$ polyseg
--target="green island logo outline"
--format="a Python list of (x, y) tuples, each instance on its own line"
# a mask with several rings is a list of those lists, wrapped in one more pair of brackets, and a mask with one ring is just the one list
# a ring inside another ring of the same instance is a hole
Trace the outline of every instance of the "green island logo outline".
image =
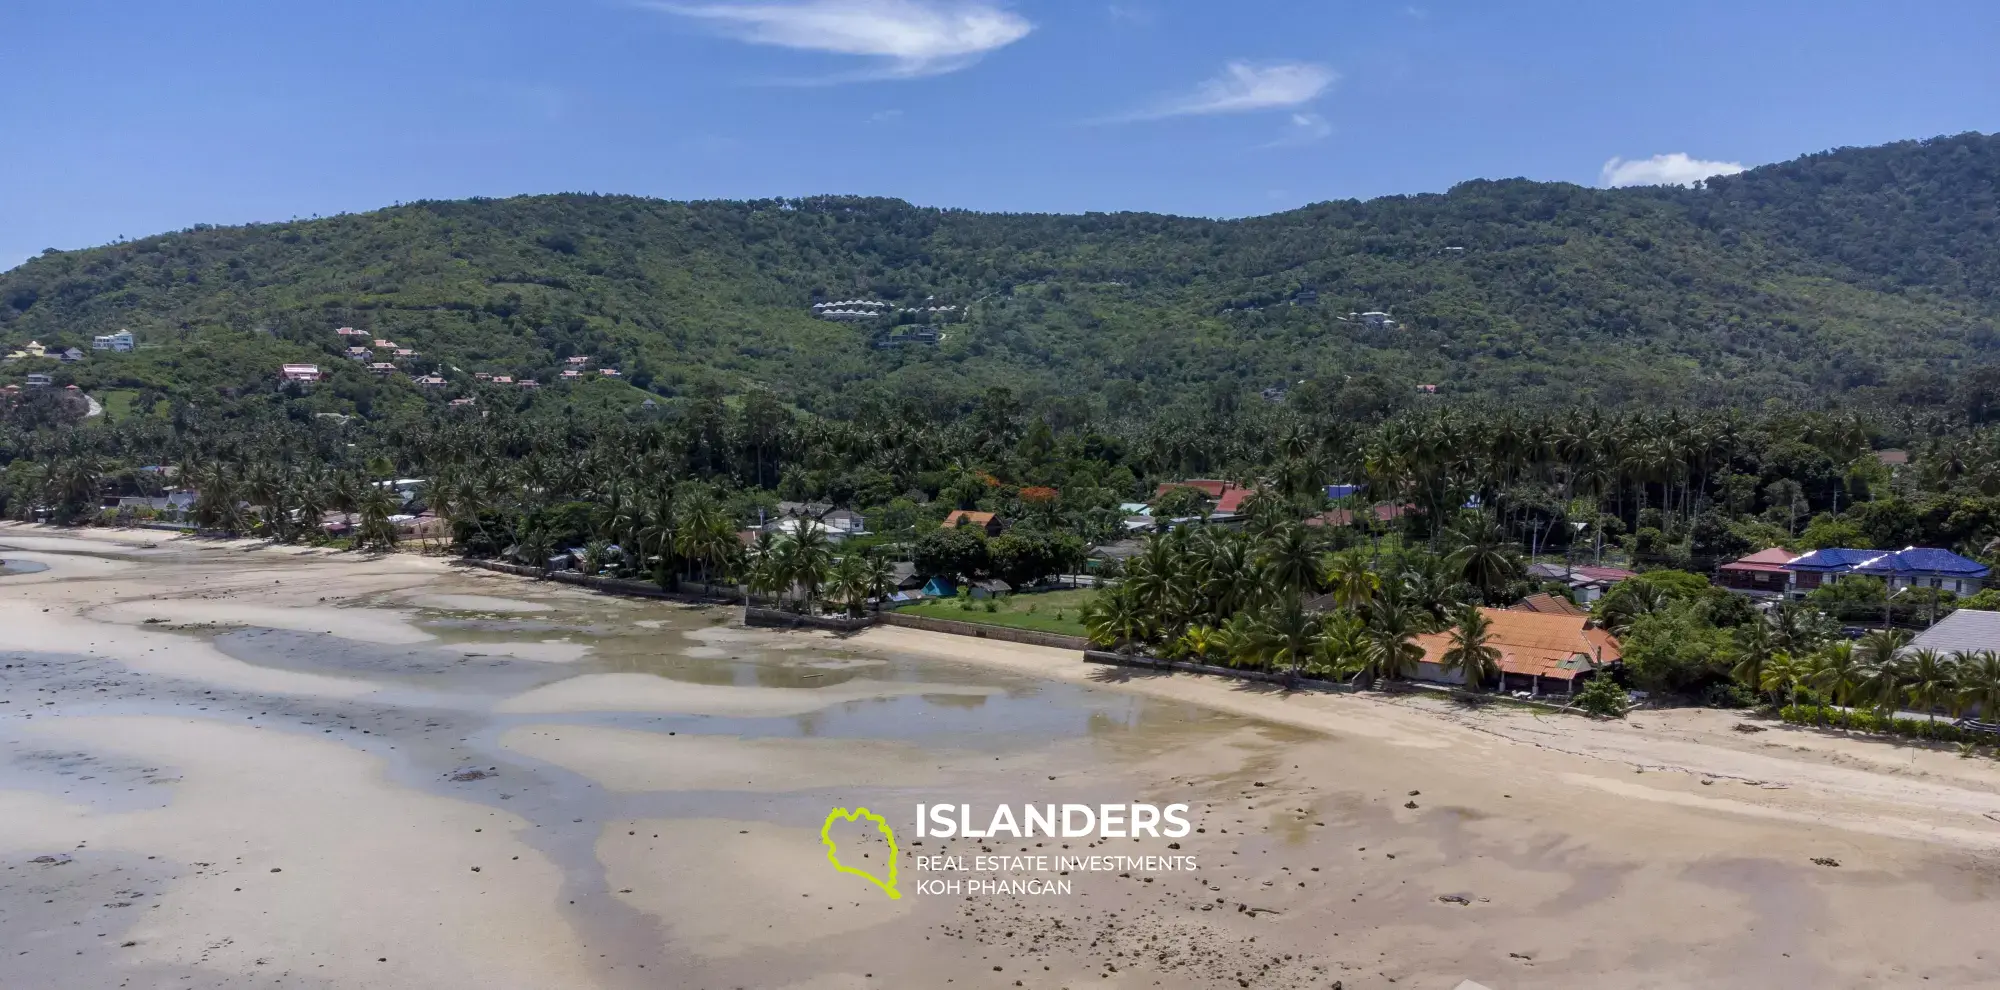
[[(884, 818), (863, 807), (853, 809), (835, 808), (828, 813), (821, 830), (821, 841), (826, 847), (828, 861), (838, 872), (863, 878), (881, 888), (891, 900), (899, 900), (901, 896), (897, 888), (899, 850), (893, 831)], [(865, 818), (873, 823), (886, 836), (889, 846), (889, 872), (887, 882), (867, 871), (845, 865), (838, 859), (837, 844), (830, 833), (837, 820), (854, 822)]]

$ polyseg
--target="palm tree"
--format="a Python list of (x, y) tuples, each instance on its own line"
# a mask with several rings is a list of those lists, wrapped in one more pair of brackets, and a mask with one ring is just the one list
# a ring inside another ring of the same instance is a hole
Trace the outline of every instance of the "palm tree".
[(1942, 704), (1951, 706), (1951, 714), (1956, 714), (1959, 689), (1955, 666), (1947, 656), (1935, 649), (1924, 648), (1912, 651), (1909, 655), (1903, 685), (1903, 691), (1912, 704), (1924, 710), (1930, 723), (1935, 724), (1935, 709)]
[(1361, 611), (1373, 601), (1381, 586), (1381, 579), (1369, 565), (1365, 554), (1359, 547), (1329, 556), (1323, 570), (1337, 606), (1348, 611)]
[(1960, 711), (1976, 710), (1981, 718), (1991, 722), (2000, 711), (2000, 654), (1989, 649), (1955, 655), (1959, 686), (1957, 702)]
[(866, 558), (860, 554), (849, 554), (840, 559), (833, 572), (830, 591), (835, 600), (846, 606), (850, 617), (861, 617), (869, 595), (869, 576)]
[(1477, 694), (1486, 680), (1499, 677), (1498, 663), (1503, 653), (1489, 644), (1490, 621), (1479, 607), (1466, 603), (1456, 612), (1448, 646), (1440, 658), (1440, 667), (1446, 672), (1462, 672), (1466, 689)]
[(1324, 676), (1344, 677), (1366, 666), (1369, 650), (1368, 629), (1356, 612), (1336, 612), (1324, 616), (1321, 621), (1321, 637), (1310, 668), (1314, 673)]
[(817, 601), (819, 589), (833, 571), (832, 544), (824, 529), (816, 519), (801, 519), (797, 530), (780, 541), (785, 570), (790, 582), (799, 587), (803, 595), (803, 606), (809, 614)]
[(1643, 581), (1628, 581), (1600, 600), (1596, 609), (1598, 619), (1614, 634), (1623, 636), (1639, 618), (1665, 610), (1670, 603), (1669, 595), (1657, 586)]
[(745, 606), (749, 606), (754, 595), (764, 593), (780, 598), (790, 584), (786, 576), (782, 544), (769, 530), (758, 532), (754, 543), (746, 552), (745, 585)]
[(1728, 658), (1734, 662), (1730, 674), (1736, 681), (1752, 691), (1764, 690), (1765, 669), (1781, 652), (1773, 637), (1771, 624), (1759, 616), (1735, 630), (1728, 647)]
[(893, 564), (887, 557), (879, 554), (871, 554), (865, 557), (865, 587), (867, 596), (874, 600), (876, 612), (880, 612), (885, 601), (896, 592), (897, 584)]
[(1455, 548), (1448, 556), (1449, 563), (1458, 573), (1460, 579), (1476, 588), (1487, 602), (1495, 602), (1503, 595), (1508, 584), (1520, 577), (1521, 569), (1512, 549), (1513, 545), (1506, 539), (1499, 525), (1483, 513), (1477, 513), (1464, 520), (1459, 527), (1452, 530), (1448, 537)]
[(1152, 628), (1136, 594), (1128, 584), (1121, 583), (1099, 591), (1083, 609), (1083, 618), (1087, 635), (1094, 645), (1114, 648), (1122, 652), (1129, 652), (1149, 635)]
[(1834, 703), (1843, 707), (1844, 721), (1851, 726), (1851, 714), (1845, 706), (1851, 706), (1862, 689), (1868, 673), (1863, 659), (1850, 641), (1842, 640), (1828, 646), (1820, 652), (1809, 678), (1810, 685), (1818, 690), (1825, 692)]
[(1316, 591), (1321, 580), (1319, 550), (1309, 530), (1299, 524), (1290, 524), (1282, 527), (1262, 546), (1259, 557), (1273, 584), (1296, 595), (1308, 594)]
[(357, 549), (369, 545), (382, 549), (393, 549), (397, 540), (396, 526), (388, 519), (398, 507), (388, 488), (380, 484), (370, 486), (360, 499), (361, 524), (356, 535), (355, 545)]
[(1259, 616), (1251, 641), (1253, 654), (1267, 667), (1274, 670), (1283, 669), (1289, 681), (1295, 682), (1299, 672), (1317, 652), (1321, 637), (1321, 624), (1304, 608), (1302, 597), (1294, 591)]
[(1812, 668), (1810, 661), (1800, 658), (1796, 658), (1787, 652), (1780, 650), (1771, 654), (1760, 667), (1759, 687), (1776, 699), (1788, 697), (1792, 704), (1797, 704), (1799, 688), (1810, 679)]
[(546, 578), (549, 572), (548, 560), (553, 556), (556, 547), (554, 535), (543, 527), (535, 527), (524, 532), (519, 543), (518, 552), (525, 560), (523, 561), (536, 569), (542, 577)]
[(1404, 676), (1413, 670), (1425, 652), (1415, 639), (1431, 630), (1431, 613), (1402, 593), (1392, 593), (1377, 601), (1369, 608), (1367, 620), (1369, 648), (1364, 672), (1371, 678), (1394, 680)]

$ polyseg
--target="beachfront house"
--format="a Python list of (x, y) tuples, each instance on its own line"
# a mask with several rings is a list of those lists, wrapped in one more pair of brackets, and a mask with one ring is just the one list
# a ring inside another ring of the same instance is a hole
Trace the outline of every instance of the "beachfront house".
[[(1586, 679), (1623, 658), (1618, 640), (1585, 616), (1510, 609), (1480, 608), (1489, 623), (1488, 644), (1500, 651), (1498, 688), (1503, 691), (1524, 691), (1535, 695), (1575, 693)], [(1447, 684), (1462, 684), (1465, 680), (1459, 671), (1446, 672), (1441, 662), (1452, 641), (1450, 629), (1416, 638), (1425, 653), (1414, 675), (1415, 679)]]

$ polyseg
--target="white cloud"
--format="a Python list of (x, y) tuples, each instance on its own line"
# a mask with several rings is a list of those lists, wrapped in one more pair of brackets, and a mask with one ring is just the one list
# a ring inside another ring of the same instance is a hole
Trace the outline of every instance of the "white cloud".
[(1149, 109), (1119, 119), (1128, 121), (1151, 120), (1178, 116), (1235, 113), (1297, 107), (1317, 99), (1340, 77), (1329, 67), (1312, 63), (1275, 63), (1260, 65), (1241, 61), (1228, 63), (1223, 74), (1204, 83), (1191, 93), (1164, 101)]
[(1114, 4), (1107, 6), (1107, 14), (1113, 21), (1141, 26), (1150, 26), (1156, 21), (1156, 13), (1149, 7), (1132, 4)]
[(1692, 186), (1709, 177), (1741, 173), (1747, 169), (1741, 163), (1693, 159), (1685, 153), (1671, 153), (1638, 160), (1627, 160), (1615, 157), (1605, 163), (1600, 173), (1600, 184), (1605, 187), (1660, 185)]
[(1294, 112), (1290, 118), (1289, 125), (1281, 136), (1264, 146), (1268, 148), (1293, 147), (1317, 143), (1330, 136), (1334, 128), (1321, 114), (1310, 112)]
[(916, 78), (954, 71), (969, 66), (986, 53), (1019, 41), (1035, 29), (1028, 20), (983, 0), (786, 0), (775, 2), (689, 4), (657, 1), (648, 6), (710, 23), (721, 32), (744, 42), (875, 59), (880, 67), (863, 78)]

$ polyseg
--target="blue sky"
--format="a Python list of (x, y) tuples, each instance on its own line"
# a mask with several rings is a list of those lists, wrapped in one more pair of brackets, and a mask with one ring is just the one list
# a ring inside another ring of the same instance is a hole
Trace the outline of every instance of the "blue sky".
[(74, 248), (188, 226), (358, 211), (415, 199), (585, 190), (695, 199), (845, 193), (898, 196), (921, 204), (1012, 211), (1148, 210), (1218, 217), (1265, 213), (1328, 199), (1440, 190), (1466, 178), (1519, 176), (1584, 183), (1671, 181), (1832, 147), (2000, 127), (2000, 5), (1988, 0), (1674, 2), (1398, 2), (1243, 0), (350, 0), (331, 3), (6, 0), (0, 13), (0, 269), (49, 247)]

